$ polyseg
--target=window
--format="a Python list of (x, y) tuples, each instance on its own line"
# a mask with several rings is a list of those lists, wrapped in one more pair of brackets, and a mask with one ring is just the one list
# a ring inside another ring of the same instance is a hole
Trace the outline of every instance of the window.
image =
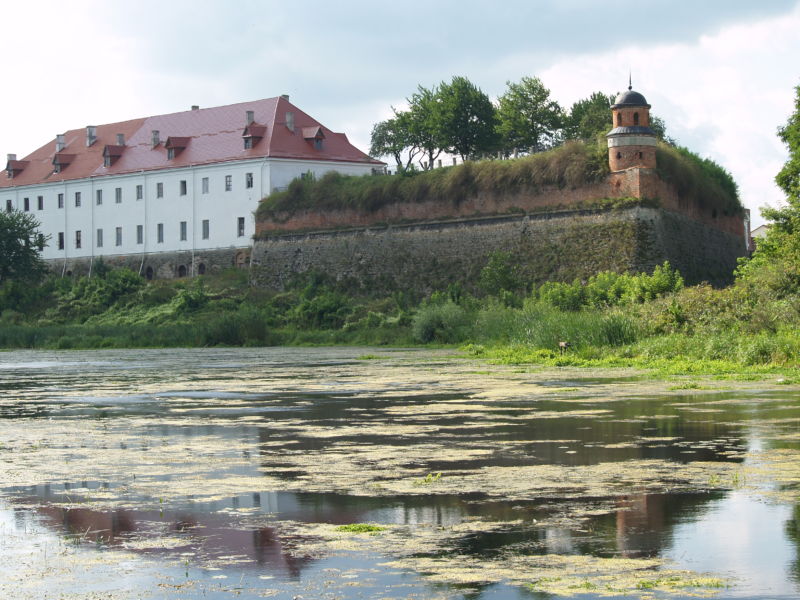
[(163, 223), (158, 223), (157, 226), (157, 243), (163, 243), (164, 241), (164, 227)]
[(201, 188), (202, 194), (208, 194), (209, 192), (209, 178), (207, 177), (203, 177), (201, 181)]
[(160, 182), (156, 184), (156, 197), (158, 198), (162, 198), (163, 196), (163, 183)]
[(136, 243), (139, 244), (143, 244), (143, 234), (144, 230), (143, 225), (137, 225), (136, 234)]
[(23, 201), (24, 211), (27, 212), (30, 210), (30, 206), (29, 199), (28, 197), (25, 197)]
[(43, 196), (38, 196), (37, 199), (37, 210), (44, 210), (44, 201)]
[(314, 148), (319, 151), (321, 151), (323, 146), (323, 140), (321, 139), (314, 139)]
[(122, 244), (122, 227), (116, 227), (115, 236), (115, 245), (117, 246), (121, 246)]
[(59, 232), (58, 235), (58, 249), (63, 251), (65, 244), (64, 232)]
[(226, 175), (225, 178), (225, 191), (231, 191), (232, 189), (232, 176), (230, 175)]
[(103, 201), (103, 191), (102, 189), (98, 189), (97, 191), (96, 189), (96, 205), (102, 205)]
[(75, 207), (80, 207), (81, 205), (81, 192), (75, 192)]
[(96, 236), (96, 247), (101, 248), (103, 247), (103, 229), (99, 228), (101, 229), (97, 229)]
[(245, 234), (245, 218), (243, 217), (238, 217), (237, 222), (237, 233), (238, 237), (243, 237)]
[(168, 157), (167, 155), (168, 160), (173, 160), (175, 157), (175, 148), (168, 148), (167, 151)]
[(81, 232), (82, 231), (78, 230), (75, 233), (75, 248), (80, 250), (81, 246)]
[(181, 180), (179, 183), (179, 193), (182, 197), (183, 196), (187, 195), (187, 184), (186, 180)]
[(7, 212), (11, 212), (13, 209), (12, 200), (8, 199), (6, 202), (6, 210)]
[(248, 137), (244, 138), (244, 149), (251, 149), (253, 145), (252, 144), (252, 139), (251, 137)]
[(122, 203), (122, 189), (121, 187), (117, 187), (116, 189), (115, 187), (115, 203), (119, 204)]
[(253, 188), (253, 184), (254, 180), (253, 177), (253, 173), (246, 173), (245, 178), (245, 184), (247, 189)]
[(104, 156), (104, 167), (108, 168), (112, 166), (112, 157), (108, 154)]
[(185, 221), (181, 221), (180, 224), (180, 241), (186, 241), (187, 239), (187, 222)]
[(63, 193), (59, 193), (58, 196), (58, 207), (59, 209), (63, 209), (64, 207), (64, 195)]
[(209, 239), (210, 227), (209, 220), (203, 220), (202, 223), (202, 239)]
[(634, 116), (634, 126), (638, 126), (639, 124), (639, 113), (637, 112), (635, 112), (633, 116)]
[(617, 113), (617, 124), (618, 126), (622, 126), (622, 115), (621, 113)]
[(136, 186), (136, 200), (142, 200), (143, 198), (143, 185), (140, 184)]

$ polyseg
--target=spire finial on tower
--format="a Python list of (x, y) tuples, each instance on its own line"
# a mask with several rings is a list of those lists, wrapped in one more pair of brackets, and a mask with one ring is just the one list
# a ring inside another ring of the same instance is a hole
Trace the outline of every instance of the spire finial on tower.
[(629, 85), (628, 90), (632, 90), (632, 75), (630, 69), (629, 71)]

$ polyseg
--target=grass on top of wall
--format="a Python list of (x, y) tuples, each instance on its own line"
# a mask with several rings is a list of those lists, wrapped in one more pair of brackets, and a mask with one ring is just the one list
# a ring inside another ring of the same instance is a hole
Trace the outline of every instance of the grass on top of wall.
[(471, 161), (455, 166), (391, 176), (346, 176), (331, 171), (316, 181), (310, 178), (294, 180), (285, 191), (275, 192), (262, 201), (256, 212), (257, 220), (285, 218), (295, 213), (311, 209), (321, 211), (348, 210), (371, 213), (391, 204), (436, 201), (455, 205), (464, 200), (482, 193), (508, 193), (539, 189), (544, 186), (553, 186), (575, 188), (602, 179), (608, 172), (606, 149), (578, 142), (571, 142), (549, 151), (515, 159)]
[(671, 146), (661, 143), (656, 150), (657, 172), (662, 179), (674, 185), (679, 195), (688, 200), (690, 204), (695, 204), (708, 209), (716, 209), (726, 215), (742, 215), (744, 209), (739, 198), (737, 185), (731, 175), (717, 163), (709, 159), (704, 159), (685, 148)]

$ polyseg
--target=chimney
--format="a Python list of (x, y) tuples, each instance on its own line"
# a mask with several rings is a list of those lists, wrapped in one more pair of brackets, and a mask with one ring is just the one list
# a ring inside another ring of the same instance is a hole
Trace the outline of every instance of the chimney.
[(7, 162), (14, 161), (17, 159), (17, 155), (15, 154), (7, 154)]
[(287, 111), (285, 115), (285, 120), (287, 128), (292, 132), (294, 132), (294, 113), (291, 111)]
[(246, 125), (251, 125), (254, 121), (254, 111), (250, 110), (249, 110), (247, 111), (246, 112)]
[(94, 144), (96, 140), (96, 126), (86, 126), (86, 146), (88, 147)]
[(200, 109), (199, 105), (192, 105), (191, 108), (192, 111), (196, 111)]
[(153, 148), (157, 147), (160, 143), (160, 134), (159, 130), (152, 130), (152, 146)]
[(124, 146), (125, 144), (125, 138), (124, 134), (120, 133), (119, 132), (116, 136), (117, 143), (116, 145), (120, 146)]
[(289, 94), (283, 94), (282, 93), (281, 98), (289, 102), (290, 98)]
[(63, 134), (57, 134), (56, 139), (56, 152), (61, 152), (65, 147), (65, 135)]

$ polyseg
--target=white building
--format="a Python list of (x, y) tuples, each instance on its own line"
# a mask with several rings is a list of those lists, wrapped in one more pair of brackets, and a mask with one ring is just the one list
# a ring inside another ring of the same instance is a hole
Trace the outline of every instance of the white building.
[(90, 271), (95, 258), (102, 256), (107, 263), (128, 265), (149, 278), (189, 275), (236, 264), (240, 266), (248, 259), (255, 226), (253, 213), (262, 197), (289, 184), (290, 180), (310, 172), (317, 176), (332, 170), (354, 175), (369, 174), (386, 166), (353, 147), (344, 134), (331, 131), (281, 97), (150, 117), (68, 131), (24, 158), (9, 153), (5, 177), (0, 177), (0, 207), (34, 213), (49, 241), (41, 255), (64, 273)]

